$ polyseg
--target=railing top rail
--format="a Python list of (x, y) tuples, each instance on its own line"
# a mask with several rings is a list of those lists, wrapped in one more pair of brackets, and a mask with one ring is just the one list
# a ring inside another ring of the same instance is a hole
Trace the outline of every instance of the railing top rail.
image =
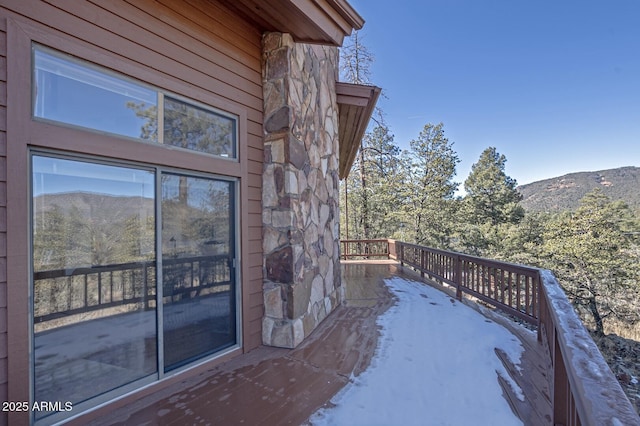
[[(138, 269), (146, 267), (152, 267), (156, 265), (156, 260), (150, 260), (148, 261), (143, 261), (102, 265), (96, 265), (73, 268), (64, 268), (52, 270), (46, 270), (34, 272), (34, 279), (38, 280), (82, 275), (87, 275), (115, 271)], [(163, 265), (170, 265), (187, 263), (201, 261), (216, 261), (229, 258), (228, 254), (221, 255), (166, 258), (162, 260)]]
[(542, 292), (550, 308), (549, 311), (556, 329), (556, 336), (561, 347), (567, 375), (582, 425), (640, 425), (640, 419), (627, 399), (620, 385), (606, 362), (600, 353), (598, 348), (572, 307), (568, 299), (551, 271), (541, 269)]
[(462, 260), (472, 261), (472, 262), (506, 269), (517, 270), (530, 275), (537, 275), (541, 270), (538, 268), (520, 264), (484, 258), (463, 253), (433, 248), (410, 243), (400, 242), (395, 242), (397, 244), (420, 249), (426, 251), (433, 253), (436, 253), (449, 256), (454, 256), (458, 257)]
[(387, 239), (348, 239), (350, 240), (341, 239), (340, 241), (343, 243), (373, 243), (371, 242), (380, 243), (387, 243), (390, 241)]

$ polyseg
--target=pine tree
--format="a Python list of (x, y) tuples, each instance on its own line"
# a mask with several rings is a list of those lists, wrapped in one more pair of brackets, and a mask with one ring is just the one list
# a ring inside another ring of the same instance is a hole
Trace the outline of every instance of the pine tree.
[(400, 149), (394, 142), (394, 136), (382, 120), (378, 120), (378, 124), (364, 136), (360, 154), (356, 159), (353, 168), (359, 172), (350, 174), (342, 185), (342, 193), (346, 195), (341, 213), (342, 215), (341, 232), (344, 239), (349, 233), (349, 238), (362, 238), (366, 239), (387, 238), (394, 234), (399, 227), (397, 218), (400, 193), (398, 189), (401, 180)]
[(575, 212), (565, 212), (547, 224), (544, 235), (543, 259), (547, 266), (554, 271), (568, 295), (580, 312), (590, 317), (597, 333), (604, 334), (604, 320), (611, 316), (633, 321), (638, 319), (637, 309), (633, 304), (639, 290), (637, 280), (638, 253), (631, 250), (632, 246), (628, 235), (628, 226), (632, 225), (630, 211), (625, 203), (612, 201), (597, 188), (583, 198), (579, 207)]
[(350, 37), (346, 39), (344, 45), (341, 49), (340, 54), (340, 68), (342, 80), (348, 82), (355, 84), (370, 84), (371, 66), (374, 61), (374, 57), (363, 42), (362, 37), (359, 31), (354, 31)]
[(463, 184), (466, 192), (465, 201), (468, 208), (469, 219), (470, 223), (479, 224), (489, 223), (495, 225), (506, 223), (518, 223), (524, 216), (524, 209), (518, 204), (522, 198), (521, 194), (516, 190), (517, 183), (514, 179), (506, 175), (505, 171), (506, 157), (498, 153), (495, 147), (488, 147), (481, 155), (477, 163), (473, 165), (470, 174)]
[(414, 241), (418, 244), (434, 246), (440, 248), (449, 248), (453, 231), (456, 204), (454, 198), (454, 194), (458, 186), (453, 180), (459, 159), (453, 148), (453, 144), (445, 137), (442, 123), (435, 125), (429, 123), (425, 125), (418, 138), (410, 142), (409, 162), (407, 173), (407, 181), (403, 191), (407, 202), (405, 209), (407, 219), (412, 225), (414, 237)]

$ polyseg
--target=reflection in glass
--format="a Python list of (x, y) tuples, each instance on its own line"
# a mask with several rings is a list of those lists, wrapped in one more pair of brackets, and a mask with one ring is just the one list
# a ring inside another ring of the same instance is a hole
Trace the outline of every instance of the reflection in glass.
[(157, 92), (132, 82), (98, 70), (79, 61), (66, 59), (60, 55), (54, 55), (37, 47), (34, 51), (34, 85), (35, 89), (34, 116), (105, 132), (151, 141), (157, 141)]
[(179, 147), (224, 157), (236, 158), (235, 140), (236, 124), (235, 120), (227, 116), (180, 101), (165, 96), (164, 105), (164, 143)]
[(235, 249), (233, 245), (233, 183), (224, 181), (171, 174), (162, 174), (162, 183), (163, 317), (164, 339), (164, 359), (165, 371), (179, 367), (201, 357), (236, 344), (235, 295), (233, 258)]
[[(34, 389), (36, 401), (71, 401), (75, 404), (157, 372), (155, 294), (154, 173), (150, 171), (33, 155), (32, 160), (32, 206), (34, 361)], [(40, 412), (39, 417), (49, 414)]]

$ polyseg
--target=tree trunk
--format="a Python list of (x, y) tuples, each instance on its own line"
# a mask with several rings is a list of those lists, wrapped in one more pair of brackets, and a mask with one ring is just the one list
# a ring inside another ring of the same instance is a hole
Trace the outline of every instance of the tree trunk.
[(368, 197), (366, 185), (366, 175), (365, 170), (363, 145), (361, 140), (360, 151), (360, 170), (361, 176), (362, 198), (363, 202), (362, 209), (362, 220), (364, 236), (365, 239), (370, 239), (369, 218), (369, 214)]
[(597, 335), (601, 336), (605, 335), (604, 334), (603, 320), (599, 312), (596, 302), (595, 297), (590, 297), (588, 300), (588, 308), (594, 320), (596, 327), (595, 331)]

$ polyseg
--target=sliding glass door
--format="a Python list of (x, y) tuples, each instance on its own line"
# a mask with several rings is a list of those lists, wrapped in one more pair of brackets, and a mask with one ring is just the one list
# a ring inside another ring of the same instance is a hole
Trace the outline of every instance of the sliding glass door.
[(211, 179), (164, 173), (161, 180), (162, 196), (161, 206), (162, 214), (163, 340), (164, 370), (168, 371), (235, 344), (236, 328), (235, 301), (234, 246), (234, 183)]
[[(235, 266), (236, 252), (236, 182), (210, 176), (179, 174), (156, 167), (137, 166), (35, 153), (32, 157), (32, 244), (33, 380), (35, 401), (56, 401), (62, 397), (76, 405), (103, 395), (125, 391), (160, 378), (167, 372), (237, 345), (236, 286)], [(39, 412), (37, 419), (50, 413)]]

